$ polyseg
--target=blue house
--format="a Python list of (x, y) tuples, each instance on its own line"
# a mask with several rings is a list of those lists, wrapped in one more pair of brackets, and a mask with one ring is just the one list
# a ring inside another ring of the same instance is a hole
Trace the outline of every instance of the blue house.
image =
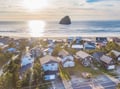
[(81, 37), (76, 37), (76, 44), (80, 44), (80, 43), (82, 39)]
[(44, 79), (47, 80), (52, 80), (56, 79), (56, 78), (58, 74), (59, 62), (56, 57), (50, 56), (51, 55), (47, 55), (39, 59), (40, 61), (40, 63), (43, 69), (44, 73)]
[(25, 66), (29, 64), (32, 64), (34, 62), (34, 58), (32, 58), (30, 53), (29, 53), (25, 55), (24, 55), (21, 60), (21, 66)]
[(74, 40), (74, 37), (69, 37), (67, 40), (70, 45)]
[(34, 58), (30, 56), (32, 55), (29, 53), (25, 54), (21, 59), (21, 65), (20, 72), (21, 78), (23, 74), (24, 76), (24, 72), (32, 67), (33, 61), (34, 63)]
[(7, 51), (13, 53), (15, 53), (17, 51), (16, 48), (8, 48)]

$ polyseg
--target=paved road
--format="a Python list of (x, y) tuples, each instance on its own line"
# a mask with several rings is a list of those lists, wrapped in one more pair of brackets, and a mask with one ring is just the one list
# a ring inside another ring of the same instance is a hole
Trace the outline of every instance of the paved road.
[(105, 75), (101, 75), (101, 76), (96, 77), (98, 78), (92, 79), (91, 81), (87, 81), (84, 79), (72, 77), (75, 78), (71, 80), (72, 85), (73, 89), (95, 89), (95, 87), (99, 88), (100, 89), (116, 89), (116, 83), (114, 82), (106, 76)]
[(105, 88), (103, 89), (116, 89), (116, 83), (111, 80), (111, 79), (104, 75), (98, 76), (99, 78), (99, 80), (95, 80), (103, 87)]
[(110, 82), (100, 84), (106, 89), (116, 89), (115, 86), (116, 88), (116, 84), (114, 82), (110, 81)]
[(57, 78), (56, 80), (52, 81), (52, 84), (54, 88), (52, 89), (65, 89), (61, 79)]

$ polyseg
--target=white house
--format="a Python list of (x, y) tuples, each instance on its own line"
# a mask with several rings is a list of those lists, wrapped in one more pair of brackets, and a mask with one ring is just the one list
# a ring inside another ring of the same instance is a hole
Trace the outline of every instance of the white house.
[(44, 80), (51, 80), (55, 79), (58, 73), (59, 63), (59, 62), (56, 57), (50, 56), (51, 55), (47, 55), (39, 59), (40, 61), (40, 63), (42, 67), (45, 74), (44, 78), (46, 79)]
[(93, 57), (89, 54), (83, 51), (80, 51), (76, 52), (76, 56), (75, 54), (76, 59), (80, 60), (85, 67), (86, 65), (86, 67), (91, 65)]
[(120, 52), (119, 52), (115, 50), (110, 51), (114, 54), (118, 62), (119, 60), (120, 62)]
[(70, 55), (71, 56), (67, 56), (61, 59), (61, 60), (63, 67), (66, 67), (64, 68), (69, 67), (74, 67), (75, 66), (74, 57)]
[(74, 57), (67, 52), (67, 51), (63, 49), (64, 50), (61, 50), (58, 54), (60, 60), (64, 68), (65, 67), (74, 67), (75, 66)]
[(83, 49), (85, 47), (83, 45), (77, 44), (73, 44), (71, 48), (76, 49)]
[(114, 62), (112, 58), (106, 55), (103, 55), (100, 59), (104, 67), (108, 70), (110, 70), (115, 69), (115, 65)]

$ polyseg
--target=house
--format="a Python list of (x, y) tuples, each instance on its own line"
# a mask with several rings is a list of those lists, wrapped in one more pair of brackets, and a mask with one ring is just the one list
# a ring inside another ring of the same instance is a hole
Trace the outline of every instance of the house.
[(83, 50), (83, 48), (84, 48), (82, 44), (74, 44), (70, 47), (77, 50)]
[(65, 42), (61, 39), (56, 39), (55, 42), (58, 43), (62, 43)]
[(75, 66), (74, 57), (67, 52), (67, 51), (63, 49), (64, 50), (62, 50), (58, 53), (59, 57), (60, 60), (63, 66), (63, 67), (67, 68), (65, 67), (74, 67)]
[(47, 48), (43, 50), (43, 54), (44, 56), (47, 55), (52, 55), (52, 54), (54, 50), (52, 47), (48, 47), (50, 48)]
[(96, 37), (96, 42), (99, 47), (106, 46), (106, 45), (108, 42), (107, 38), (105, 37)]
[(107, 42), (107, 38), (105, 37), (96, 37), (96, 42)]
[(0, 42), (0, 49), (4, 50), (4, 49), (8, 48), (8, 47), (7, 43), (6, 46), (4, 43)]
[(8, 48), (7, 51), (11, 53), (15, 53), (17, 51), (16, 48)]
[(96, 48), (95, 43), (91, 42), (85, 42), (84, 45), (84, 49), (89, 50), (95, 49)]
[(120, 43), (120, 38), (114, 37), (113, 40), (113, 42), (118, 43)]
[(108, 70), (110, 70), (115, 69), (115, 65), (113, 59), (111, 57), (104, 55), (100, 58), (100, 62), (101, 61), (103, 66)]
[(49, 39), (47, 39), (48, 44), (51, 44), (55, 42), (55, 40)]
[(74, 37), (70, 37), (67, 39), (68, 43), (69, 44), (70, 44), (74, 41)]
[(31, 49), (30, 52), (31, 53), (33, 57), (38, 57), (42, 55), (41, 48), (39, 47), (35, 47)]
[(80, 43), (82, 39), (81, 37), (76, 37), (76, 44), (80, 44)]
[(42, 67), (44, 72), (44, 76), (45, 80), (52, 80), (56, 79), (57, 74), (58, 76), (59, 62), (56, 57), (50, 56), (51, 55), (47, 55), (39, 59), (40, 61), (40, 63)]
[(28, 53), (24, 55), (21, 60), (21, 66), (25, 66), (29, 64), (32, 64), (34, 62), (34, 58), (30, 56), (32, 55), (29, 53)]
[(69, 67), (74, 67), (75, 66), (74, 57), (72, 55), (68, 55), (70, 56), (67, 56), (63, 58), (61, 58), (61, 60), (63, 67), (66, 67), (64, 68)]
[(93, 57), (89, 54), (83, 51), (78, 51), (75, 56), (76, 58), (76, 59), (80, 60), (83, 65), (86, 66), (86, 67), (91, 65)]
[(4, 43), (0, 42), (0, 48), (4, 46)]
[(114, 57), (118, 60), (116, 61), (120, 61), (120, 52), (119, 52), (115, 50), (110, 51), (116, 56)]
[(58, 56), (62, 58), (68, 56), (69, 54), (66, 50), (62, 49), (58, 54)]
[(51, 42), (53, 43), (48, 44), (49, 49), (50, 48), (54, 48), (55, 47), (55, 43)]
[(102, 52), (96, 52), (92, 54), (92, 55), (95, 61), (96, 60), (98, 62), (100, 62), (100, 58), (105, 54)]
[[(34, 61), (34, 59), (31, 55), (30, 53), (26, 53), (21, 59), (21, 65), (20, 72), (21, 78), (23, 76), (25, 71), (31, 68)], [(14, 60), (14, 59), (13, 58), (13, 60)]]

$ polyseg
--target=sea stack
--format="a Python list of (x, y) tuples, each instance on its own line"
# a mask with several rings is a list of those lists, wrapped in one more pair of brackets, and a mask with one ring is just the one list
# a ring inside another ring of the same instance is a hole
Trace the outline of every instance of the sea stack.
[(59, 24), (68, 25), (72, 24), (71, 23), (71, 20), (69, 16), (67, 16), (63, 17), (60, 21)]

